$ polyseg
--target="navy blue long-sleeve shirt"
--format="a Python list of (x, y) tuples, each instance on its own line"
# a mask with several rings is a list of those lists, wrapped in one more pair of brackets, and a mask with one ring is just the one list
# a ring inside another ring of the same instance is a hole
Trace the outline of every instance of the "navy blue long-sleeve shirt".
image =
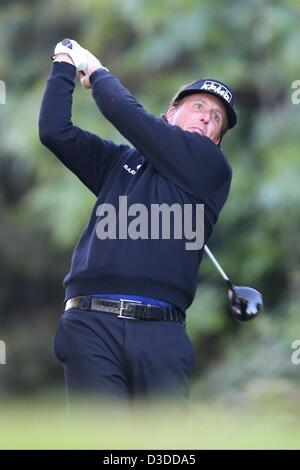
[[(66, 290), (65, 301), (72, 296), (102, 293), (121, 293), (156, 298), (177, 305), (183, 312), (191, 305), (197, 288), (198, 270), (204, 249), (186, 250), (186, 238), (153, 239), (149, 233), (148, 239), (127, 237), (123, 239), (119, 236), (102, 239), (99, 235), (99, 223), (107, 213), (100, 215), (100, 205), (111, 204), (116, 210), (116, 222), (118, 223), (120, 196), (126, 196), (128, 208), (137, 203), (144, 205), (151, 212), (151, 205), (189, 205), (204, 204), (204, 244), (209, 239), (220, 212), (228, 196), (232, 173), (231, 168), (220, 148), (205, 136), (185, 131), (177, 126), (173, 126), (147, 112), (121, 84), (118, 79), (104, 69), (98, 69), (90, 77), (93, 96), (100, 111), (133, 146), (119, 145), (75, 126), (71, 120), (72, 97), (76, 68), (68, 62), (54, 62), (52, 67), (42, 102), (39, 121), (40, 140), (49, 149), (95, 194), (97, 200), (87, 225), (74, 251), (70, 271), (63, 281)], [(128, 224), (134, 218), (128, 215)]]

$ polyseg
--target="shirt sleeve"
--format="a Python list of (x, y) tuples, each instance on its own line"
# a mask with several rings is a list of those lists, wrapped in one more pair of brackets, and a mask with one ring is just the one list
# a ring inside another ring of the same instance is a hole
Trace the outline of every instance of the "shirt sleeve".
[(106, 175), (117, 160), (120, 154), (122, 146), (115, 145), (112, 141), (102, 139), (98, 136), (74, 125), (71, 120), (72, 96), (75, 84), (74, 83), (76, 68), (71, 64), (64, 62), (54, 62), (48, 79), (41, 106), (39, 120), (39, 135), (41, 143), (44, 145), (56, 155), (58, 159), (76, 175), (94, 194), (98, 196)]
[(207, 137), (194, 133), (184, 131), (177, 126), (170, 125), (162, 119), (156, 117), (145, 110), (119, 81), (119, 80), (104, 69), (98, 69), (89, 77), (93, 87), (93, 96), (101, 112), (119, 131), (127, 140), (131, 142), (156, 169), (160, 173), (200, 201), (208, 204), (217, 214), (221, 209), (227, 198), (231, 181), (232, 173), (231, 168), (219, 147)]

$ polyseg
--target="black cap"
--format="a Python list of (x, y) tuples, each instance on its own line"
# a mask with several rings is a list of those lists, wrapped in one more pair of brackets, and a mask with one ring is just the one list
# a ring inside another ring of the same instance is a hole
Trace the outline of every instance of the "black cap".
[(234, 127), (237, 121), (237, 117), (235, 112), (233, 108), (233, 94), (231, 90), (223, 83), (219, 81), (212, 79), (205, 79), (197, 81), (184, 90), (179, 93), (175, 101), (179, 100), (185, 96), (190, 94), (203, 92), (212, 94), (218, 97), (222, 101), (225, 106), (227, 112), (228, 120), (228, 129)]

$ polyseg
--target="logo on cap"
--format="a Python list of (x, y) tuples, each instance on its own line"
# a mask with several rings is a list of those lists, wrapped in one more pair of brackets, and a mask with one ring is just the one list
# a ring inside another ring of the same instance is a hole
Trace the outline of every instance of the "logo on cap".
[(201, 87), (202, 90), (212, 91), (212, 92), (216, 93), (226, 100), (229, 104), (231, 102), (232, 98), (232, 93), (223, 85), (217, 82), (209, 80), (206, 80), (202, 86)]

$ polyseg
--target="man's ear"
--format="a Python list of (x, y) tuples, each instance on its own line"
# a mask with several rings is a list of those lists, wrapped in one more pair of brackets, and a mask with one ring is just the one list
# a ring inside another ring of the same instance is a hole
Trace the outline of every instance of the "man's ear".
[(176, 112), (177, 111), (177, 107), (173, 106), (167, 111), (167, 112), (166, 116), (167, 120), (171, 125), (172, 123), (172, 118)]

